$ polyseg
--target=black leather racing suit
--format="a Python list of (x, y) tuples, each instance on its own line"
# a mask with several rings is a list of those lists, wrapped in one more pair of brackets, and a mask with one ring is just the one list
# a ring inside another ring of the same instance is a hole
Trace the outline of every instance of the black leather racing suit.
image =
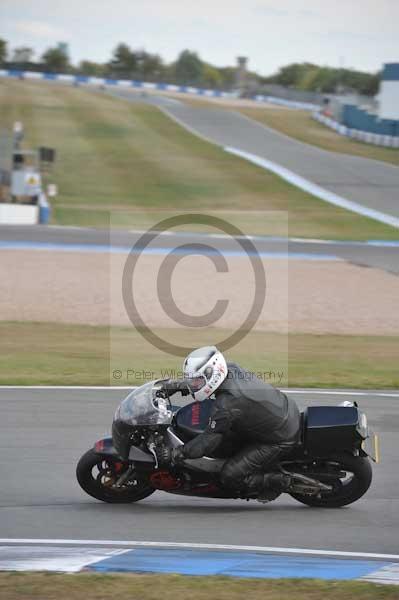
[(258, 378), (252, 373), (233, 363), (228, 363), (228, 376), (215, 392), (215, 399), (208, 426), (205, 431), (184, 445), (182, 451), (184, 458), (198, 458), (213, 453), (226, 436), (233, 434), (234, 438), (239, 441), (240, 451), (231, 458), (227, 460), (221, 474), (221, 481), (224, 486), (237, 491), (258, 492), (268, 485), (265, 474), (278, 459), (289, 453), (298, 440), (300, 429), (300, 414), (295, 402), (280, 391)]

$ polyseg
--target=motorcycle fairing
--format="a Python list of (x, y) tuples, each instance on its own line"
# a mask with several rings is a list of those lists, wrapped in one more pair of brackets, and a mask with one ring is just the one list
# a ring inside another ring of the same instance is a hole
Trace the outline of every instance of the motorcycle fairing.
[(113, 444), (112, 436), (108, 436), (108, 437), (100, 439), (101, 440), (96, 441), (93, 447), (95, 451), (97, 454), (106, 455), (111, 455), (118, 456), (118, 454)]
[[(107, 437), (97, 441), (94, 445), (94, 449), (97, 454), (107, 456), (111, 455), (120, 458), (120, 456), (116, 450), (113, 444), (112, 437)], [(152, 454), (145, 452), (139, 448), (131, 445), (128, 457), (129, 461), (133, 461), (153, 463), (155, 462)]]

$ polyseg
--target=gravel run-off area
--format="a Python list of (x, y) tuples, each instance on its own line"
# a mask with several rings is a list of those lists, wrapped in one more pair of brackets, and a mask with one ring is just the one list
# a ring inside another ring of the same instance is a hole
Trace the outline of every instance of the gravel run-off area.
[[(361, 267), (338, 260), (311, 261), (294, 259), (270, 258), (263, 261), (267, 282), (266, 299), (255, 329), (266, 331), (323, 334), (327, 333), (397, 335), (399, 331), (399, 312), (397, 308), (399, 293), (399, 277), (381, 270)], [(128, 254), (115, 254), (83, 252), (0, 250), (0, 321), (38, 321), (100, 325), (125, 325), (129, 323), (122, 296), (122, 275)], [(231, 257), (227, 258), (228, 272), (218, 272), (208, 257), (190, 256), (179, 259), (171, 278), (172, 297), (178, 308), (185, 313), (196, 316), (204, 315), (213, 309), (218, 299), (228, 300), (228, 306), (222, 317), (211, 325), (229, 329), (240, 324), (248, 313), (254, 298), (254, 276), (247, 258)], [(153, 327), (177, 327), (170, 308), (167, 315), (162, 305), (168, 302), (168, 291), (163, 285), (159, 295), (157, 289), (158, 273), (165, 256), (147, 255), (139, 258), (131, 287), (137, 308), (145, 323)]]

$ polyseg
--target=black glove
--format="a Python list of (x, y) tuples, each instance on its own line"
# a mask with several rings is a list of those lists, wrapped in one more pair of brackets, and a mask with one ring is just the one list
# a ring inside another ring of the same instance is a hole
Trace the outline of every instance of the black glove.
[(184, 451), (184, 446), (179, 446), (176, 448), (172, 449), (171, 456), (172, 466), (177, 466), (183, 463), (186, 457), (185, 458)]
[(184, 396), (188, 395), (191, 393), (186, 381), (182, 380), (175, 380), (169, 379), (171, 380), (166, 381), (162, 384), (162, 388), (156, 392), (156, 396), (166, 398), (178, 392), (179, 392)]
[(160, 446), (156, 448), (156, 453), (159, 466), (176, 466), (182, 463), (184, 460), (183, 445), (172, 449), (168, 447), (164, 446)]
[(158, 465), (161, 466), (169, 465), (171, 461), (171, 449), (165, 446), (159, 446), (155, 448), (156, 455), (157, 457)]

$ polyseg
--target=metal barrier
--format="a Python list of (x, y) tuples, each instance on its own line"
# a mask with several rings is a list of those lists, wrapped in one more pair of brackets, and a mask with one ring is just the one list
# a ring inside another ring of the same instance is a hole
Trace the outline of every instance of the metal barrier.
[[(161, 83), (153, 83), (134, 80), (120, 80), (79, 75), (48, 73), (11, 70), (0, 70), (0, 77), (6, 77), (22, 79), (53, 81), (78, 85), (113, 86), (128, 88), (130, 87), (144, 90), (163, 91), (209, 97), (220, 98), (239, 98), (239, 92), (226, 92), (218, 90), (199, 88), (189, 86)], [(270, 96), (256, 95), (251, 99), (257, 102), (261, 102), (270, 103), (287, 107), (306, 110), (316, 110), (320, 106), (316, 104), (301, 102)]]
[(399, 148), (399, 136), (394, 136), (382, 135), (360, 130), (348, 128), (348, 127), (317, 111), (312, 114), (312, 118), (330, 128), (340, 135), (348, 137), (356, 140), (375, 145), (394, 148)]

